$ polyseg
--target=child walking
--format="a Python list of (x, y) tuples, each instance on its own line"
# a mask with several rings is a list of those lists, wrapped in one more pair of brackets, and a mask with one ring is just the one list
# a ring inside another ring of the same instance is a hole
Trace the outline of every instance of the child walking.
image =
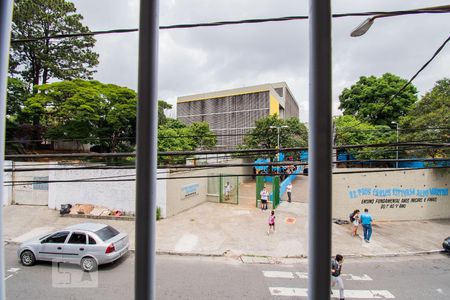
[(274, 234), (275, 230), (275, 218), (274, 211), (272, 210), (268, 220), (269, 227), (267, 232), (268, 236), (270, 233), (270, 231), (271, 229)]

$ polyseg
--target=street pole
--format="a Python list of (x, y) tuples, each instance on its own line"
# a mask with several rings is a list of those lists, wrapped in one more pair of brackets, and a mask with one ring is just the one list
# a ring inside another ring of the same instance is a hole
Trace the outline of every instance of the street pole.
[(277, 146), (278, 152), (277, 150), (278, 156), (278, 160), (279, 162), (280, 148), (280, 132), (281, 128), (286, 128), (290, 127), (286, 125), (279, 126), (279, 125), (277, 126), (269, 126), (269, 128), (274, 129), (276, 128), (277, 130)]
[(280, 151), (280, 131), (281, 127), (277, 127), (277, 140), (278, 154)]
[(12, 13), (13, 5), (12, 0), (0, 0), (0, 78), (0, 165), (2, 169), (0, 172), (0, 300), (4, 300), (6, 296), (5, 293), (5, 276), (4, 272), (5, 268), (4, 253), (3, 222), (4, 218), (3, 217), (4, 189), (4, 174), (3, 170), (4, 166), (5, 140), (6, 118), (6, 104), (7, 86), (10, 38), (11, 31)]
[(157, 126), (158, 116), (157, 112), (158, 70), (159, 11), (159, 0), (140, 0), (139, 50), (138, 87), (137, 128), (136, 167), (136, 230), (135, 239), (136, 243), (135, 262), (135, 299), (152, 300), (156, 298), (155, 258), (156, 209), (157, 181)]
[(396, 165), (395, 163), (396, 168), (398, 168), (398, 164), (399, 150), (399, 145), (398, 147), (399, 139), (399, 126), (398, 122), (392, 121), (391, 120), (391, 124), (395, 124), (396, 126), (396, 142), (397, 140), (396, 145)]
[(399, 125), (400, 124), (396, 123), (396, 133), (397, 137), (396, 154), (396, 168), (398, 168), (399, 151), (399, 145), (398, 147), (399, 139)]
[(310, 30), (309, 35), (310, 44), (309, 59), (309, 80), (310, 84), (309, 91), (309, 119), (310, 123), (309, 144), (309, 163), (310, 167), (309, 178), (309, 218), (308, 275), (308, 300), (319, 300), (330, 299), (330, 268), (331, 246), (331, 199), (332, 180), (331, 171), (332, 141), (331, 102), (332, 93), (331, 58), (331, 9), (330, 0), (310, 0), (309, 26)]

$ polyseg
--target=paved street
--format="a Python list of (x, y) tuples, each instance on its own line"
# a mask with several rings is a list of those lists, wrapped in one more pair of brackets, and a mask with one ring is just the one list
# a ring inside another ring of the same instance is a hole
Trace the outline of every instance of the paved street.
[[(157, 299), (276, 299), (305, 298), (307, 285), (307, 270), (306, 261), (293, 264), (272, 265), (266, 264), (244, 264), (237, 260), (224, 258), (184, 257), (172, 256), (157, 256)], [(17, 260), (15, 255), (16, 247), (9, 244), (6, 248), (6, 293), (8, 299), (133, 299), (134, 255), (131, 254), (114, 264), (101, 267), (98, 273), (82, 273), (77, 266), (63, 265), (59, 268), (49, 263), (41, 263), (32, 267), (24, 268)], [(346, 299), (375, 299), (379, 298), (412, 299), (450, 299), (450, 256), (446, 254), (435, 254), (415, 257), (347, 259), (344, 264), (343, 275), (346, 291)]]

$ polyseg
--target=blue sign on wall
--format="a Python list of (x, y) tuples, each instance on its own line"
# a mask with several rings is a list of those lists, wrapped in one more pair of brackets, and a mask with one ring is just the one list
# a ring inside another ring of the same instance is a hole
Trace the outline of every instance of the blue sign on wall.
[(182, 193), (182, 199), (183, 199), (195, 196), (199, 194), (199, 184), (190, 184), (192, 185), (187, 185), (182, 187), (181, 189)]

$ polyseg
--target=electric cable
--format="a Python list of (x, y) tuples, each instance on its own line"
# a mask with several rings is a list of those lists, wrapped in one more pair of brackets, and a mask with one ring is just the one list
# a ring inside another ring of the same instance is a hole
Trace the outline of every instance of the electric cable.
[[(163, 25), (158, 28), (161, 30), (184, 29), (190, 28), (212, 27), (247, 24), (252, 24), (272, 22), (281, 22), (301, 20), (308, 20), (307, 14), (302, 16), (291, 16), (267, 18), (246, 19), (240, 20), (218, 21), (214, 22), (192, 23), (168, 25)], [(59, 34), (47, 36), (23, 38), (19, 39), (11, 39), (12, 44), (32, 42), (43, 40), (58, 39), (90, 36), (112, 34), (117, 34), (138, 32), (139, 28), (131, 28), (127, 29), (117, 29), (94, 31), (82, 33), (71, 33)], [(450, 9), (444, 9), (440, 10), (432, 10), (434, 11), (416, 9), (410, 10), (390, 11), (368, 12), (350, 13), (332, 14), (332, 18), (335, 18), (369, 16), (380, 15), (397, 15), (422, 14), (436, 14), (449, 13)]]

